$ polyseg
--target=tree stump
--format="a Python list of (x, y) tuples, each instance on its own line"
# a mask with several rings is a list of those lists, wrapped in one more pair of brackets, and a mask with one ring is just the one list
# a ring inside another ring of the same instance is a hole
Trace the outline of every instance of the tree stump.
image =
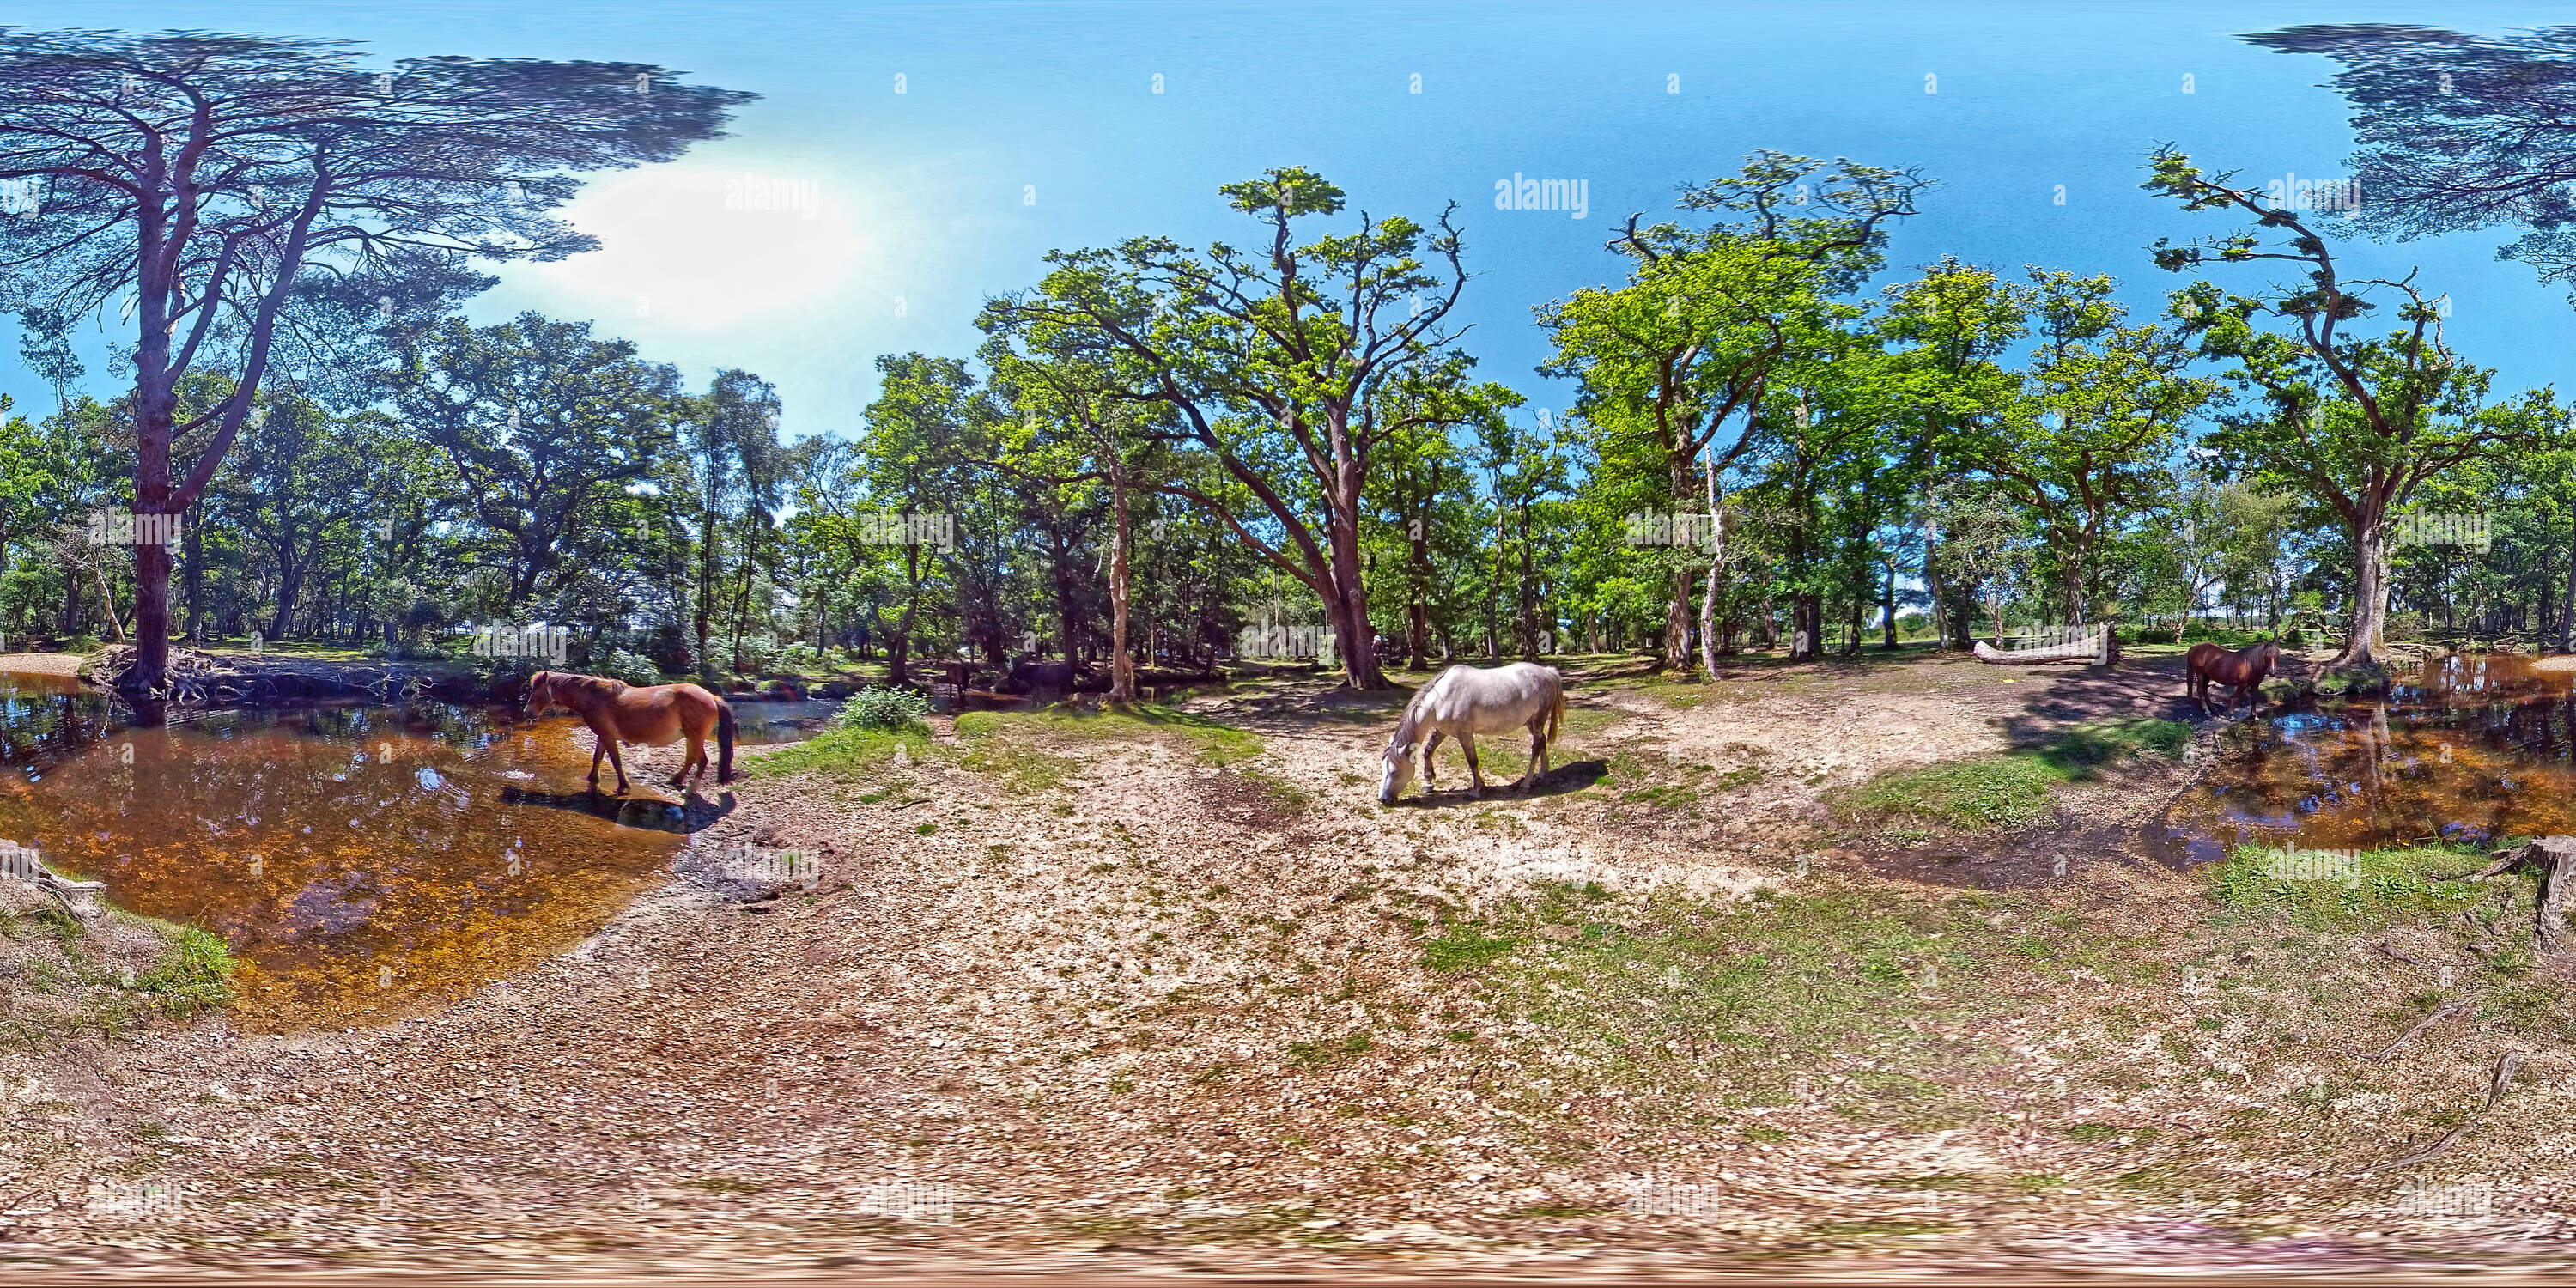
[(2476, 875), (2481, 878), (2529, 866), (2540, 870), (2540, 885), (2536, 902), (2535, 931), (2544, 954), (2557, 955), (2564, 950), (2569, 937), (2568, 910), (2572, 887), (2576, 887), (2576, 836), (2555, 835), (2536, 839), (2520, 847), (2489, 852), (2495, 861)]

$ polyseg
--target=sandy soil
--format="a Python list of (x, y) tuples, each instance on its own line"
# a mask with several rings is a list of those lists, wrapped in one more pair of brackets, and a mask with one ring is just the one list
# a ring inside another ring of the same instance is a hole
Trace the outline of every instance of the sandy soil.
[(67, 676), (77, 676), (81, 665), (85, 660), (83, 655), (72, 653), (0, 653), (0, 672), (12, 672)]
[[(1253, 1267), (1319, 1276), (1480, 1268), (1674, 1270), (1732, 1265), (2365, 1267), (2389, 1255), (2568, 1261), (2563, 1112), (2468, 1117), (2500, 1046), (2525, 1053), (2531, 1099), (2556, 1105), (2575, 1064), (2558, 1038), (2484, 1011), (2436, 1028), (2385, 1064), (2359, 1064), (2413, 1018), (2389, 1009), (2451, 946), (2431, 929), (2406, 931), (2418, 964), (2217, 923), (2196, 879), (2158, 863), (2141, 838), (2190, 769), (2152, 766), (2068, 789), (2057, 820), (2021, 836), (1885, 843), (1835, 819), (1830, 793), (1889, 769), (2009, 749), (2053, 728), (2110, 715), (2179, 715), (2179, 671), (2151, 660), (2109, 675), (1925, 659), (1799, 666), (1751, 659), (1725, 683), (1675, 687), (1606, 665), (1583, 674), (1555, 770), (1532, 796), (1468, 799), (1454, 751), (1438, 792), (1385, 811), (1373, 802), (1377, 755), (1400, 698), (1284, 681), (1193, 700), (1189, 712), (1261, 736), (1249, 760), (1180, 725), (1115, 733), (1057, 720), (940, 730), (930, 753), (849, 776), (751, 777), (662, 888), (561, 960), (442, 1012), (368, 1031), (247, 1036), (217, 1020), (0, 1055), (9, 1151), (0, 1157), (0, 1262), (28, 1270), (168, 1266), (724, 1271), (972, 1266), (1114, 1273)], [(2442, 1166), (2494, 1195), (2482, 1213), (2401, 1212), (2357, 1165), (2455, 1124), (2478, 1127)], [(727, 865), (742, 845), (818, 852), (818, 889), (749, 889)], [(1810, 944), (1863, 925), (1871, 937), (1805, 987), (1789, 974)], [(1818, 1020), (1800, 993), (1850, 985), (1869, 1021)], [(2088, 837), (2065, 878), (2031, 865)], [(1518, 773), (1515, 755), (1488, 745), (1487, 769)], [(1705, 1008), (1753, 995), (1773, 1012)]]

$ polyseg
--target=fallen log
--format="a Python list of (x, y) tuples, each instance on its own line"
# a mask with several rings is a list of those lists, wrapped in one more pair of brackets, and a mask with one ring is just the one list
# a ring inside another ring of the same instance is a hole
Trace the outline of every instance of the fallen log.
[(1996, 665), (2031, 665), (2069, 663), (2096, 665), (2106, 662), (2107, 633), (2070, 641), (2062, 644), (2022, 649), (1997, 649), (1984, 641), (1975, 641), (1971, 652), (1979, 661)]
[(130, 681), (137, 651), (129, 644), (107, 647), (84, 666), (84, 678), (95, 686), (132, 697), (169, 701), (184, 706), (266, 705), (292, 701), (341, 699), (384, 703), (416, 698), (428, 691), (437, 681), (416, 667), (368, 663), (327, 662), (284, 655), (217, 656), (193, 649), (174, 649), (169, 653), (162, 684), (152, 692), (136, 692)]

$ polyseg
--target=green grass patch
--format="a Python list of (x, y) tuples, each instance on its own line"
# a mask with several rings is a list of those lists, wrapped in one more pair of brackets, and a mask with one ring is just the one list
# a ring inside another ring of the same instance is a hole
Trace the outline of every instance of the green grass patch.
[[(1766, 890), (1728, 901), (1664, 894), (1643, 899), (1564, 883), (1497, 907), (1473, 932), (1454, 925), (1442, 935), (1454, 957), (1485, 949), (1484, 995), (1497, 1021), (1524, 1021), (1551, 1030), (1568, 1056), (1557, 1064), (1570, 1084), (1722, 1087), (1730, 1105), (1788, 1104), (1800, 1071), (1859, 1053), (1881, 1053), (1892, 1067), (1855, 1076), (1833, 1093), (1854, 1119), (1913, 1128), (1955, 1125), (1975, 1112), (1952, 1088), (1947, 1052), (1926, 1052), (1911, 1026), (1924, 1014), (1926, 978), (1936, 968), (1946, 1013), (1959, 1018), (1996, 1006), (1995, 977), (2030, 970), (2021, 954), (2009, 955), (1975, 899), (1928, 904), (1896, 893), (1864, 890), (1784, 894)], [(1543, 938), (1557, 941), (1504, 959), (1492, 946)]]
[(1520, 946), (1521, 941), (1511, 938), (1487, 936), (1470, 927), (1459, 925), (1445, 927), (1441, 936), (1423, 944), (1424, 963), (1434, 970), (1451, 972), (1474, 969), (1509, 954)]
[(1829, 802), (1838, 813), (1854, 817), (1910, 816), (1965, 830), (1979, 831), (2025, 827), (2049, 814), (2052, 786), (2067, 779), (2063, 772), (2035, 756), (2009, 754), (1946, 762), (1888, 772), (1864, 784), (1832, 793)]
[(2101, 766), (2134, 755), (2156, 754), (2169, 758), (2178, 757), (2193, 739), (2192, 729), (2182, 722), (2150, 718), (2095, 721), (2062, 731), (2032, 754), (2070, 779), (2087, 777)]
[(743, 760), (737, 771), (739, 778), (777, 777), (813, 771), (846, 783), (872, 776), (903, 747), (916, 760), (928, 751), (930, 742), (927, 729), (913, 728), (897, 731), (851, 727), (830, 728), (812, 738)]
[(230, 1001), (229, 978), (235, 965), (222, 938), (196, 926), (176, 926), (168, 931), (168, 946), (153, 968), (134, 977), (133, 989), (152, 995), (165, 1014), (181, 1017), (224, 1006)]
[(1154, 737), (1184, 743), (1199, 763), (1220, 768), (1243, 764), (1263, 754), (1264, 746), (1258, 735), (1210, 719), (1148, 702), (1124, 710), (1078, 711), (1058, 707), (1024, 712), (972, 712), (959, 715), (955, 724), (960, 737), (977, 744), (1013, 732), (1077, 741), (1114, 741)]
[(1913, 818), (1971, 832), (2026, 827), (2048, 816), (2056, 784), (2094, 777), (2104, 765), (2137, 755), (2177, 756), (2192, 740), (2191, 728), (2178, 722), (2143, 718), (2092, 722), (2058, 732), (2036, 746), (2005, 753), (1891, 771), (1861, 785), (1831, 793), (1828, 804), (1845, 817)]
[(2236, 914), (2274, 916), (2306, 930), (2347, 929), (2403, 916), (2451, 912), (2486, 899), (2491, 887), (2457, 879), (2484, 866), (2480, 856), (2442, 847), (2426, 846), (2354, 851), (2293, 850), (2239, 845), (2229, 859), (2205, 869), (2211, 895)]

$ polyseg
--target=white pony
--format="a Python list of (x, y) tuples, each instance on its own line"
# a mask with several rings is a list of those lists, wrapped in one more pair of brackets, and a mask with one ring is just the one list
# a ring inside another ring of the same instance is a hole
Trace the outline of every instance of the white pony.
[(1546, 770), (1548, 743), (1556, 736), (1565, 708), (1562, 677), (1555, 669), (1531, 663), (1514, 663), (1494, 670), (1452, 665), (1419, 690), (1407, 707), (1386, 748), (1379, 800), (1382, 805), (1392, 805), (1414, 776), (1413, 754), (1419, 742), (1425, 787), (1436, 787), (1433, 781), (1436, 748), (1443, 735), (1455, 737), (1464, 749), (1473, 782), (1472, 796), (1480, 797), (1484, 786), (1473, 737), (1526, 728), (1532, 738), (1529, 769), (1513, 787), (1527, 792)]

